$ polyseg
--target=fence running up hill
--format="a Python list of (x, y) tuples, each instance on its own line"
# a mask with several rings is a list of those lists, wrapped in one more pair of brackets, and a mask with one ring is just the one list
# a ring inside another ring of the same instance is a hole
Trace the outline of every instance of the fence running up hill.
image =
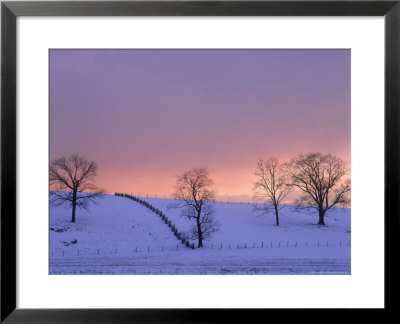
[(187, 247), (193, 249), (194, 249), (194, 244), (187, 241), (183, 234), (179, 232), (175, 225), (171, 222), (163, 212), (156, 208), (152, 205), (142, 199), (141, 198), (126, 194), (120, 193), (115, 193), (115, 196), (124, 197), (132, 200), (141, 204), (159, 216), (164, 223), (169, 227), (176, 238), (180, 241)]

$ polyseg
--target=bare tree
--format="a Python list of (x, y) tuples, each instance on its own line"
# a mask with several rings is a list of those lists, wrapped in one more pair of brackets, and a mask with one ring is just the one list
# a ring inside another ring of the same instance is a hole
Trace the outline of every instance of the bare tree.
[(297, 202), (298, 206), (302, 206), (308, 208), (314, 208), (318, 210), (319, 218), (318, 225), (325, 225), (324, 217), (327, 211), (338, 204), (345, 204), (349, 203), (349, 199), (348, 194), (351, 189), (351, 182), (347, 175), (350, 174), (345, 162), (340, 158), (329, 154), (324, 155), (320, 153), (308, 153), (306, 154), (301, 154), (286, 164), (287, 169), (292, 185), (296, 187), (300, 192), (300, 196)]
[(213, 184), (213, 180), (209, 178), (209, 174), (206, 168), (194, 168), (177, 177), (175, 190), (173, 198), (178, 200), (168, 206), (171, 208), (182, 208), (182, 215), (195, 223), (190, 231), (191, 237), (189, 238), (198, 240), (198, 247), (203, 247), (203, 240), (208, 238), (210, 235), (218, 230), (218, 226), (213, 217), (214, 210), (211, 202), (215, 201), (215, 193), (210, 188)]
[(258, 206), (254, 209), (261, 211), (266, 214), (272, 213), (275, 215), (276, 225), (279, 226), (279, 212), (281, 209), (280, 205), (292, 188), (288, 183), (288, 177), (278, 159), (274, 158), (270, 158), (267, 160), (260, 159), (257, 163), (256, 169), (254, 173), (257, 178), (254, 187), (254, 196), (255, 198), (263, 201), (264, 205), (261, 207)]
[(50, 166), (50, 185), (52, 189), (50, 192), (50, 202), (52, 205), (59, 206), (65, 204), (72, 206), (72, 215), (71, 222), (75, 222), (75, 217), (76, 207), (87, 209), (89, 203), (94, 202), (103, 195), (102, 191), (95, 186), (92, 181), (97, 174), (98, 167), (94, 161), (89, 161), (83, 156), (75, 154), (67, 158), (64, 156), (53, 161)]

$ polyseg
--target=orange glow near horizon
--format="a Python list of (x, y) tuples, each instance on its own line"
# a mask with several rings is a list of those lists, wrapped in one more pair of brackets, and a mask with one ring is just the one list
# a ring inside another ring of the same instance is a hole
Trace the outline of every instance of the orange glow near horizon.
[[(99, 171), (99, 175), (96, 179), (96, 183), (107, 184), (107, 186), (102, 187), (106, 193), (113, 194), (117, 192), (125, 193), (144, 197), (171, 198), (173, 194), (177, 175), (186, 171), (186, 169), (179, 172), (171, 172), (170, 174), (152, 173), (141, 174), (134, 171), (123, 173), (116, 177), (114, 172), (107, 173)], [(213, 188), (216, 193), (216, 197), (217, 201), (243, 202), (251, 202), (255, 201), (253, 197), (253, 191), (254, 183), (256, 179), (253, 173), (255, 168), (214, 171), (209, 168), (210, 176), (214, 182)], [(282, 159), (283, 162), (289, 159)]]
[(176, 176), (194, 167), (206, 167), (215, 183), (214, 187), (219, 201), (252, 201), (255, 168), (258, 160), (274, 156), (285, 162), (301, 153), (318, 152), (336, 155), (350, 164), (350, 55), (350, 50), (50, 50), (50, 160), (77, 153), (97, 162), (99, 169), (95, 184), (109, 193), (120, 192), (143, 196), (170, 197), (174, 190)]

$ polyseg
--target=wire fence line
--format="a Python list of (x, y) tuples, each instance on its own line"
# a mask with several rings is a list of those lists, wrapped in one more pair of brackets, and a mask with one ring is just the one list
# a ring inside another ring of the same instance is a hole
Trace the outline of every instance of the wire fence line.
[(163, 222), (170, 228), (173, 234), (185, 247), (189, 248), (194, 249), (194, 243), (189, 242), (184, 236), (183, 233), (179, 232), (177, 228), (167, 216), (161, 211), (146, 201), (138, 197), (133, 196), (131, 195), (120, 193), (115, 193), (115, 196), (124, 197), (139, 203), (141, 204), (160, 217)]
[(351, 240), (333, 241), (297, 241), (293, 241), (283, 240), (281, 241), (267, 241), (248, 243), (238, 243), (234, 244), (230, 243), (211, 244), (205, 244), (203, 248), (214, 249), (240, 249), (263, 248), (312, 248), (335, 247), (342, 247), (351, 246)]
[[(115, 193), (115, 195), (121, 196), (126, 195), (139, 198), (161, 199), (167, 199), (176, 201), (180, 199), (176, 199), (173, 195), (165, 195), (167, 194), (162, 195), (158, 195), (154, 194), (149, 196), (149, 194), (142, 194), (138, 193), (136, 196), (132, 194), (133, 193), (127, 194)], [(255, 201), (251, 202), (247, 201), (237, 201), (231, 200), (233, 201), (225, 200), (217, 200), (213, 202), (215, 203), (228, 204), (249, 205), (253, 205), (255, 206), (260, 205), (264, 205), (264, 203)], [(282, 205), (286, 205), (290, 206), (293, 204), (288, 203)]]
[[(246, 206), (250, 206), (255, 208), (267, 205), (272, 205), (264, 202), (256, 201), (249, 201), (221, 200), (217, 200), (212, 202), (215, 204), (224, 204)], [(138, 193), (135, 197), (139, 198), (162, 199), (166, 199), (174, 201), (180, 201), (171, 195), (156, 195), (142, 194)], [(293, 201), (288, 201), (280, 204), (283, 207), (291, 209), (295, 212), (299, 206)], [(350, 204), (344, 204), (340, 206), (335, 206), (332, 208), (337, 209), (346, 208), (350, 208)], [(130, 197), (135, 195), (129, 194)], [(123, 194), (117, 194), (120, 195), (125, 195)]]
[(170, 246), (163, 246), (157, 247), (153, 246), (141, 247), (138, 246), (130, 248), (116, 248), (112, 249), (108, 248), (100, 249), (102, 248), (95, 248), (71, 249), (65, 248), (67, 249), (57, 248), (53, 249), (50, 253), (50, 257), (65, 256), (83, 256), (106, 255), (126, 255), (128, 254), (158, 252), (167, 252), (187, 250), (187, 248), (180, 245), (173, 246), (169, 245)]
[[(267, 241), (248, 243), (225, 243), (213, 244), (215, 243), (206, 244), (201, 249), (202, 251), (207, 250), (234, 250), (271, 249), (285, 249), (289, 248), (294, 249), (298, 248), (300, 249), (305, 248), (309, 249), (322, 248), (348, 248), (352, 245), (350, 240), (344, 240), (342, 241)], [(95, 248), (91, 249), (87, 248), (83, 249), (64, 249), (60, 248), (54, 249), (50, 252), (50, 257), (75, 256), (114, 255), (133, 255), (138, 253), (165, 252), (180, 252), (189, 250), (181, 245), (169, 245), (167, 246), (139, 246), (128, 248), (124, 247), (124, 248), (105, 249)]]
[[(143, 194), (137, 193), (136, 197), (140, 198), (163, 199), (174, 200), (178, 200), (173, 195), (169, 194), (158, 194), (160, 195), (154, 194), (151, 195), (147, 194)], [(213, 202), (216, 203), (231, 204), (250, 205), (262, 205), (264, 204), (256, 201), (245, 201), (225, 200), (217, 200)], [(129, 196), (135, 196), (131, 193), (130, 192)], [(292, 205), (289, 203), (285, 204), (288, 205)]]

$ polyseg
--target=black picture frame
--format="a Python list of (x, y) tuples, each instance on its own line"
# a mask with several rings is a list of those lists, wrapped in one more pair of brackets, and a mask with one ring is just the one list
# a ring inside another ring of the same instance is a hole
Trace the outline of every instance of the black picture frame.
[[(385, 207), (385, 310), (377, 310), (377, 318), (382, 319), (382, 312), (395, 311), (397, 306), (396, 294), (399, 281), (395, 263), (398, 258), (400, 223), (400, 193), (399, 189), (400, 137), (400, 0), (356, 1), (315, 0), (311, 1), (262, 0), (255, 1), (68, 1), (1, 1), (1, 8), (1, 296), (1, 322), (12, 323), (85, 323), (172, 322), (176, 323), (219, 322), (236, 322), (244, 315), (251, 323), (258, 318), (263, 321), (266, 310), (188, 309), (16, 309), (16, 207), (17, 201), (16, 166), (17, 162), (16, 151), (16, 112), (16, 18), (20, 16), (385, 16), (385, 22)], [(267, 310), (272, 313), (278, 310)], [(298, 310), (301, 315), (305, 311)]]

